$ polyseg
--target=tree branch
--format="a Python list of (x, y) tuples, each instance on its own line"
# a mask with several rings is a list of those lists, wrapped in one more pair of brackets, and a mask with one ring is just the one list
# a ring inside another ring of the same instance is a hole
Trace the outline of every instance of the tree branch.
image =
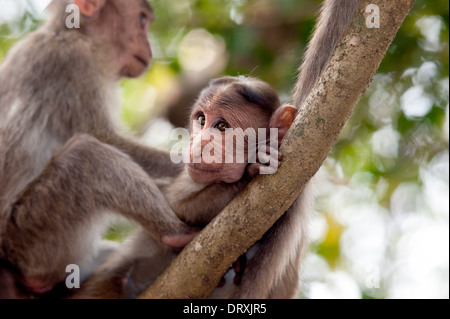
[[(259, 176), (215, 219), (206, 228), (191, 244), (187, 246), (168, 268), (140, 298), (207, 298), (217, 285), (223, 275), (231, 266), (234, 261), (260, 239), (294, 202), (306, 184), (320, 168), (334, 144), (357, 103), (370, 84), (387, 50), (412, 6), (415, 0), (372, 0), (363, 2), (349, 30), (337, 46), (331, 60), (303, 106), (297, 106), (300, 110), (297, 118), (285, 139), (281, 148), (284, 158), (282, 165), (274, 176)], [(381, 28), (377, 29), (366, 28), (366, 7), (372, 2), (380, 7)]]

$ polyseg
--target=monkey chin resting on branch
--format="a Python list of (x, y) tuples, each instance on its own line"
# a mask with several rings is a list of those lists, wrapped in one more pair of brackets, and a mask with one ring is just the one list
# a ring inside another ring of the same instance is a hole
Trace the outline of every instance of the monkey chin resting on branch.
[[(179, 218), (192, 227), (204, 227), (246, 186), (251, 178), (260, 173), (273, 173), (277, 170), (281, 156), (278, 151), (278, 146), (297, 114), (297, 109), (289, 106), (281, 107), (277, 94), (268, 84), (257, 79), (241, 77), (224, 77), (211, 81), (209, 87), (205, 88), (191, 111), (190, 140), (186, 158), (187, 166), (173, 182), (163, 190), (171, 206)], [(243, 257), (236, 263), (210, 297), (215, 298), (293, 298), (298, 291), (300, 259), (305, 246), (305, 219), (307, 212), (311, 211), (312, 201), (308, 187), (280, 221)], [(120, 251), (105, 263), (84, 285), (77, 297), (82, 298), (135, 298), (146, 289), (177, 255), (178, 251), (160, 245), (143, 229), (126, 248)]]
[[(79, 265), (83, 277), (88, 277), (113, 249), (110, 245), (101, 245), (100, 234), (107, 218), (113, 212), (135, 221), (143, 227), (157, 244), (183, 248), (197, 233), (177, 217), (158, 187), (157, 179), (161, 177), (174, 177), (183, 169), (182, 165), (171, 163), (169, 153), (139, 145), (117, 134), (109, 116), (109, 108), (119, 103), (116, 94), (119, 79), (123, 77), (137, 77), (146, 70), (152, 59), (152, 52), (148, 41), (147, 30), (155, 15), (146, 0), (52, 0), (49, 9), (50, 16), (45, 25), (15, 45), (0, 66), (0, 281), (0, 298), (28, 297), (47, 293), (66, 278), (66, 267), (71, 264)], [(81, 14), (80, 28), (69, 28), (67, 22), (70, 14), (66, 12), (66, 5), (76, 5)]]

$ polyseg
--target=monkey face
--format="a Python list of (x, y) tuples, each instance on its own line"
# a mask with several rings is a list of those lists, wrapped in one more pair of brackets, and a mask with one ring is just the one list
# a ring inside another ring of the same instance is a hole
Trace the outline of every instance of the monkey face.
[[(270, 174), (275, 173), (282, 155), (276, 149), (291, 125), (297, 113), (297, 109), (289, 106), (280, 107), (280, 102), (276, 93), (269, 85), (262, 81), (253, 78), (239, 77), (224, 77), (210, 81), (209, 87), (203, 90), (191, 113), (191, 126), (190, 155), (188, 169), (191, 179), (200, 184), (219, 182), (234, 183), (241, 181), (247, 171), (249, 177), (258, 174)], [(271, 169), (265, 169), (266, 162)]]
[[(188, 171), (191, 178), (196, 182), (201, 184), (215, 182), (235, 183), (241, 179), (245, 172), (248, 161), (248, 138), (241, 128), (232, 127), (222, 116), (218, 117), (211, 112), (206, 113), (208, 114), (198, 116), (200, 118), (193, 122), (190, 147), (190, 160), (188, 166)], [(208, 120), (205, 119), (208, 115)]]
[[(111, 31), (104, 31), (111, 33), (111, 38), (114, 43), (118, 64), (118, 72), (120, 77), (127, 77), (134, 78), (139, 76), (147, 69), (151, 62), (152, 58), (152, 52), (147, 33), (149, 26), (154, 19), (154, 14), (147, 2), (142, 0), (125, 1), (109, 0), (112, 13), (104, 18), (113, 20), (115, 15), (115, 20), (110, 22), (110, 24), (105, 26)], [(116, 24), (113, 28), (111, 22)]]
[(134, 0), (130, 1), (114, 0), (75, 0), (74, 3), (78, 5), (83, 16), (83, 31), (89, 36), (103, 45), (107, 46), (111, 52), (115, 63), (110, 64), (115, 66), (115, 71), (119, 77), (138, 77), (147, 69), (151, 62), (152, 58), (152, 52), (147, 35), (147, 31), (154, 18), (153, 11), (146, 0)]
[(225, 107), (218, 99), (210, 103), (199, 101), (194, 108), (191, 118), (190, 160), (188, 166), (188, 171), (191, 178), (197, 183), (203, 184), (216, 182), (235, 183), (241, 180), (249, 163), (249, 154), (255, 154), (258, 137), (258, 127), (265, 127), (267, 120), (266, 116), (261, 116), (258, 107), (240, 103), (236, 104), (232, 107)]
[(123, 25), (123, 31), (118, 34), (118, 48), (120, 48), (118, 52), (120, 69), (119, 74), (121, 76), (134, 78), (139, 76), (147, 69), (151, 62), (152, 58), (152, 52), (147, 33), (149, 26), (154, 19), (153, 13), (147, 6), (143, 6), (140, 4), (146, 1), (118, 1), (117, 6), (123, 7), (123, 21), (128, 22)]

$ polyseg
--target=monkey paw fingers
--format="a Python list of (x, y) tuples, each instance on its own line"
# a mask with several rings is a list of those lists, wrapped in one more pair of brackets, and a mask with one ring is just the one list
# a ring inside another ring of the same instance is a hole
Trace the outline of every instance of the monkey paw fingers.
[(281, 152), (277, 149), (266, 145), (263, 145), (258, 148), (257, 160), (256, 163), (253, 163), (248, 166), (247, 171), (248, 175), (251, 177), (261, 174), (265, 175), (269, 174), (273, 174), (277, 171), (280, 166), (283, 156)]
[(192, 228), (186, 233), (181, 233), (164, 235), (162, 238), (162, 242), (168, 246), (175, 248), (183, 248), (188, 244), (199, 234), (201, 230), (198, 228)]

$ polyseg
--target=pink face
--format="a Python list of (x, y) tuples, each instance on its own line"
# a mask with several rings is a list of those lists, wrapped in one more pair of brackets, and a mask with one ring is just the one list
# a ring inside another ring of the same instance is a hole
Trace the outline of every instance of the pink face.
[[(248, 164), (249, 144), (248, 142), (251, 138), (243, 134), (246, 129), (251, 128), (253, 132), (258, 132), (258, 128), (267, 128), (268, 116), (261, 111), (258, 107), (242, 100), (234, 106), (225, 106), (220, 100), (220, 93), (214, 100), (200, 99), (195, 106), (190, 119), (191, 127), (191, 155), (190, 164), (188, 164), (188, 171), (191, 178), (196, 182), (202, 184), (217, 182), (234, 183), (241, 180), (246, 170)], [(197, 154), (198, 158), (194, 158), (193, 153)]]
[[(248, 161), (248, 157), (247, 140), (240, 135), (235, 138), (232, 137), (229, 129), (233, 128), (223, 117), (215, 114), (215, 111), (200, 115), (196, 118), (192, 119), (191, 132), (191, 142), (190, 146), (191, 152), (190, 164), (188, 164), (188, 171), (192, 179), (196, 182), (201, 184), (215, 182), (235, 183), (241, 179), (245, 171)], [(227, 139), (232, 142), (227, 144)], [(239, 155), (242, 160), (238, 160)]]

